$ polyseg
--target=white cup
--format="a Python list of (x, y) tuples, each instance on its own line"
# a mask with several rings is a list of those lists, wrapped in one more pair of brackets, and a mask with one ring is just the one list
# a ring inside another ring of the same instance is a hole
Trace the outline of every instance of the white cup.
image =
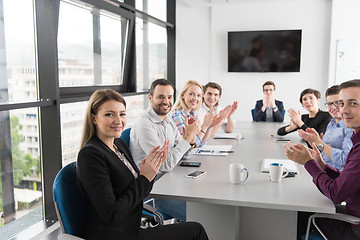
[[(288, 174), (289, 173), (288, 169), (281, 164), (279, 163), (272, 163), (271, 165), (270, 163), (269, 170), (270, 180), (274, 182), (280, 182), (282, 178), (285, 178)], [(283, 173), (285, 169), (286, 173), (284, 175)]]
[(237, 163), (233, 163), (229, 165), (229, 171), (230, 181), (231, 183), (236, 184), (246, 181), (248, 177), (248, 170), (245, 168), (243, 164)]

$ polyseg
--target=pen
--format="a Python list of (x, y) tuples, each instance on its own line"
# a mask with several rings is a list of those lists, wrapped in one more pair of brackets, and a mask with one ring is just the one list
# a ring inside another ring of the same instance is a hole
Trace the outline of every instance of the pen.
[(234, 153), (234, 151), (233, 150), (230, 150), (226, 151), (219, 151), (219, 153)]
[(200, 154), (202, 152), (206, 152), (211, 153), (214, 151), (212, 150), (199, 150)]

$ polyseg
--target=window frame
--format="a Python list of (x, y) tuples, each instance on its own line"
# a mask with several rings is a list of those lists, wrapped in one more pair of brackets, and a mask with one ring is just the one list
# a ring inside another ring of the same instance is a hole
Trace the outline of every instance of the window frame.
[[(113, 0), (76, 0), (76, 1), (90, 4), (101, 10), (105, 10), (119, 15), (129, 20), (129, 31), (127, 37), (127, 46), (124, 65), (123, 85), (90, 86), (74, 87), (59, 87), (58, 57), (57, 38), (57, 29), (59, 20), (60, 0), (32, 0), (34, 8), (35, 42), (36, 63), (38, 91), (38, 100), (12, 103), (0, 103), (0, 112), (25, 108), (35, 107), (39, 109), (38, 123), (39, 129), (39, 148), (43, 197), (43, 210), (44, 222), (40, 224), (35, 224), (34, 227), (42, 229), (47, 227), (57, 221), (52, 194), (52, 186), (56, 175), (62, 167), (61, 134), (60, 111), (60, 105), (64, 103), (87, 101), (95, 90), (106, 87), (119, 92), (125, 96), (142, 95), (147, 94), (150, 90), (136, 91), (136, 56), (135, 33), (135, 18), (137, 17), (163, 27), (167, 29), (167, 72), (169, 81), (175, 86), (175, 0), (167, 0), (167, 23), (135, 8), (135, 0), (127, 0), (123, 3)], [(27, 230), (19, 235), (20, 239), (23, 234), (30, 234)], [(58, 132), (53, 130), (58, 128)], [(37, 232), (29, 231), (33, 234)]]

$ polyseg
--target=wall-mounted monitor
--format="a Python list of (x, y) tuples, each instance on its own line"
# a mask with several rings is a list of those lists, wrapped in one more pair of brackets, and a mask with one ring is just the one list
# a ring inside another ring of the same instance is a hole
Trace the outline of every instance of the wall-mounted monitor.
[(302, 31), (300, 30), (273, 30), (269, 31), (236, 31), (228, 32), (228, 72), (300, 72), (301, 41)]

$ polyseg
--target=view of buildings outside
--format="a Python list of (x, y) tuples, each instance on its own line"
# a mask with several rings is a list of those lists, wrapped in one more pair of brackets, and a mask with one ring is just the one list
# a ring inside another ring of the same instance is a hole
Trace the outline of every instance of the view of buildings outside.
[[(25, 108), (9, 111), (0, 112), (0, 125), (9, 128), (9, 136), (4, 135), (0, 140), (6, 143), (4, 148), (0, 147), (1, 152), (7, 151), (11, 153), (8, 160), (1, 159), (0, 202), (0, 215), (4, 210), (5, 202), (15, 205), (14, 214), (0, 219), (0, 239), (7, 239), (13, 237), (6, 232), (3, 226), (9, 226), (16, 220), (24, 219), (20, 227), (13, 234), (23, 230), (43, 219), (42, 212), (42, 190), (40, 162), (39, 135), (39, 108)], [(101, 32), (101, 54), (97, 56), (93, 50), (92, 15), (89, 9), (61, 2), (59, 25), (58, 54), (59, 60), (59, 86), (90, 86), (95, 84), (108, 85), (121, 84), (123, 69), (123, 54), (120, 18), (105, 13), (100, 16), (100, 22), (107, 26)], [(6, 76), (0, 78), (1, 96), (6, 95), (5, 103), (22, 102), (38, 100), (35, 55), (32, 0), (24, 0), (15, 1), (7, 0), (0, 0), (0, 11), (3, 4), (4, 21), (0, 22), (5, 30), (0, 36), (0, 41), (5, 42), (4, 46), (0, 45), (0, 72), (2, 67), (6, 66)], [(76, 160), (79, 149), (85, 110), (88, 102), (77, 102), (60, 105), (61, 121), (61, 142), (63, 166)], [(148, 83), (144, 86), (144, 74), (150, 82), (157, 78), (166, 78), (166, 30), (164, 29), (163, 41), (152, 43), (147, 33), (147, 39), (141, 36), (141, 41), (137, 43), (137, 82), (141, 89), (148, 88)], [(147, 95), (126, 96), (127, 105), (128, 127), (132, 125), (147, 106)], [(70, 24), (62, 19), (72, 19), (71, 14), (75, 14), (79, 20), (79, 16), (85, 21), (76, 21), (83, 25)], [(5, 168), (3, 168), (5, 161), (12, 164), (11, 175), (4, 174)], [(15, 17), (19, 15), (19, 3), (23, 6), (22, 21)], [(100, 72), (95, 69), (101, 57)], [(143, 52), (144, 46), (149, 50), (144, 56)], [(82, 37), (73, 37), (76, 32)], [(144, 73), (144, 66), (148, 70)], [(142, 27), (138, 32), (144, 31)], [(100, 78), (100, 83), (95, 79)]]
[[(0, 207), (1, 218), (0, 225), (0, 239), (7, 239), (15, 233), (4, 231), (4, 227), (21, 231), (43, 219), (41, 210), (42, 202), (42, 187), (40, 175), (39, 139), (38, 108), (25, 108), (0, 112), (0, 132), (1, 173), (0, 186), (1, 190)], [(0, 0), (0, 79), (1, 103), (17, 103), (37, 100), (37, 89), (35, 59), (33, 2), (28, 0), (13, 1), (9, 0)], [(15, 220), (21, 219), (21, 223), (15, 224)], [(18, 9), (20, 3), (22, 8)]]

